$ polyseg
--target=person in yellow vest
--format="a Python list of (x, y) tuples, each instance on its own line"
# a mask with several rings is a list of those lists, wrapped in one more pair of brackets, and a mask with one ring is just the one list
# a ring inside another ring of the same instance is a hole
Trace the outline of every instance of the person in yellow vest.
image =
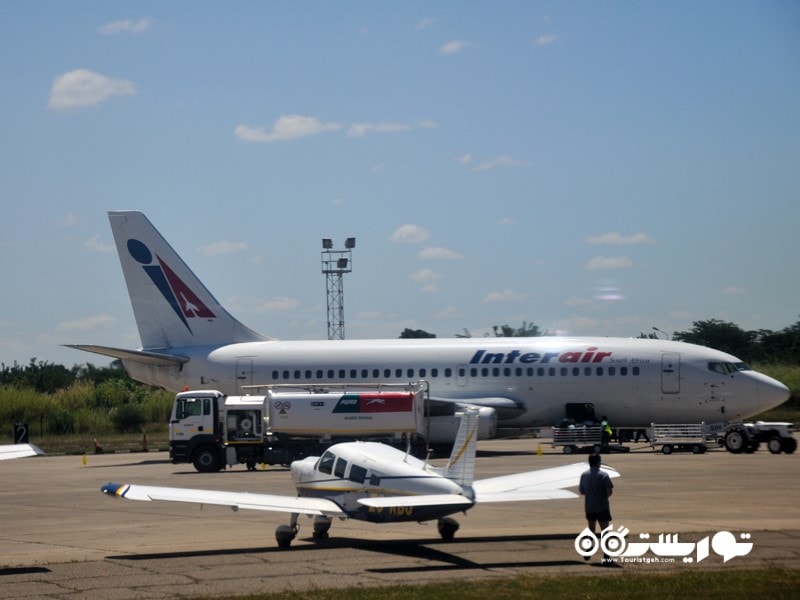
[(613, 435), (613, 431), (610, 426), (606, 416), (604, 414), (601, 418), (602, 438), (602, 444), (603, 448), (607, 448), (611, 439)]

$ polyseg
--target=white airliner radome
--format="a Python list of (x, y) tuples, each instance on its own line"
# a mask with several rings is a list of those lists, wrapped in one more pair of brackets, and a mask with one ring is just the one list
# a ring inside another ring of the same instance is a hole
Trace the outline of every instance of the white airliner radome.
[(71, 347), (120, 359), (131, 378), (171, 390), (215, 388), (227, 394), (246, 394), (245, 386), (291, 383), (358, 383), (428, 381), (433, 410), (453, 410), (453, 404), (495, 408), (499, 427), (524, 427), (552, 424), (565, 416), (569, 408), (591, 404), (616, 427), (645, 427), (653, 423), (718, 423), (743, 419), (782, 404), (790, 395), (786, 385), (748, 368), (742, 361), (726, 353), (687, 343), (647, 339), (569, 337), (281, 341), (253, 332), (225, 310), (141, 212), (115, 210), (109, 217), (141, 340), (140, 350), (81, 344)]
[[(292, 463), (291, 470), (298, 497), (289, 496), (109, 483), (100, 488), (105, 494), (130, 500), (149, 501), (157, 500), (228, 506), (233, 509), (251, 509), (291, 513), (290, 525), (277, 527), (276, 539), (280, 547), (288, 547), (298, 532), (297, 520), (300, 514), (314, 516), (313, 539), (326, 539), (333, 518), (350, 518), (377, 523), (438, 521), (439, 534), (445, 539), (452, 539), (459, 524), (448, 515), (465, 511), (479, 503), (545, 500), (578, 497), (566, 488), (578, 486), (581, 473), (588, 467), (582, 463), (474, 481), (477, 434), (479, 417), (477, 409), (467, 409), (461, 419), (451, 457), (444, 467), (434, 467), (398, 449), (376, 442), (347, 442), (334, 445), (320, 457), (309, 457)], [(620, 474), (611, 467), (602, 466), (612, 478)]]

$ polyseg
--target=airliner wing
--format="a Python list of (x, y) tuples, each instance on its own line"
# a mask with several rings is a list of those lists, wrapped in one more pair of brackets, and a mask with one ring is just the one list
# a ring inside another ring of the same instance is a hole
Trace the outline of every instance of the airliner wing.
[(155, 500), (227, 506), (235, 510), (242, 509), (249, 509), (312, 515), (347, 517), (346, 513), (333, 501), (323, 498), (296, 497), (264, 494), (164, 487), (109, 483), (100, 487), (101, 491), (109, 495), (130, 500), (149, 501)]
[(431, 396), (428, 400), (451, 405), (455, 404), (468, 406), (487, 407), (498, 409), (521, 411), (525, 408), (518, 402), (512, 399), (504, 397), (481, 397), (459, 398), (447, 398)]
[(0, 460), (5, 460), (42, 455), (46, 454), (34, 444), (13, 444), (11, 445), (0, 445)]
[(397, 507), (450, 506), (458, 505), (471, 506), (475, 503), (470, 499), (464, 496), (453, 494), (431, 494), (426, 495), (389, 496), (364, 498), (357, 500), (361, 504), (370, 507), (380, 508)]
[(158, 366), (181, 365), (189, 361), (189, 357), (178, 356), (142, 350), (134, 350), (95, 345), (73, 344), (65, 344), (64, 346), (79, 350), (90, 352), (118, 359), (129, 359), (140, 363)]
[[(565, 488), (578, 486), (581, 474), (589, 468), (584, 462), (569, 465), (474, 481), (473, 488), (476, 503), (519, 501), (526, 501), (573, 498), (579, 495)], [(613, 478), (621, 476), (616, 470), (610, 467), (601, 467)]]

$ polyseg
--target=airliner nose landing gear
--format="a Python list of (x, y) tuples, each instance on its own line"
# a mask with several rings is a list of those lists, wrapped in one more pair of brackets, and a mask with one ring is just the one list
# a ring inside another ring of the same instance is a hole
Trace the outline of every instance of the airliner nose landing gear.
[(438, 520), (438, 531), (443, 540), (447, 541), (451, 541), (459, 528), (459, 523), (454, 519), (450, 517), (443, 517)]

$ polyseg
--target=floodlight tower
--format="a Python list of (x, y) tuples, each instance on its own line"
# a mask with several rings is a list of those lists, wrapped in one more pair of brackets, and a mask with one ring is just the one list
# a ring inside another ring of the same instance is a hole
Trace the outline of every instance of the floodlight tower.
[(343, 290), (343, 274), (352, 272), (352, 260), (351, 256), (352, 250), (355, 246), (355, 237), (346, 238), (344, 250), (334, 250), (332, 238), (322, 238), (322, 246), (323, 250), (321, 254), (322, 272), (326, 277), (328, 340), (345, 339), (344, 325)]

